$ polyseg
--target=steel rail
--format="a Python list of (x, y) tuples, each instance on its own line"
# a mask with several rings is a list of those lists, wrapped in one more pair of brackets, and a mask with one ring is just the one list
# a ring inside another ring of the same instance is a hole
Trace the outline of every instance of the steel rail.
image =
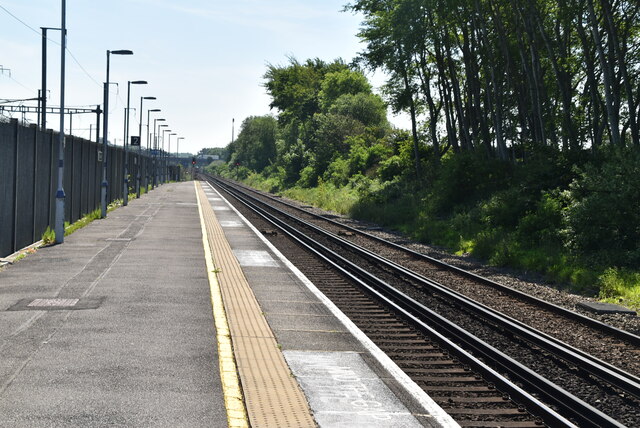
[[(520, 363), (441, 316), (358, 266), (282, 221), (255, 204), (245, 199), (237, 191), (224, 187), (243, 204), (289, 235), (294, 237), (297, 242), (303, 243), (315, 253), (319, 253), (323, 259), (366, 288), (409, 319), (416, 323), (419, 328), (429, 334), (436, 333), (439, 341), (444, 337), (436, 332), (422, 320), (411, 313), (413, 311), (444, 330), (471, 349), (475, 354), (493, 362), (519, 381), (543, 396), (550, 402), (581, 422), (599, 426), (624, 426), (607, 415), (564, 390)], [(556, 426), (567, 422), (564, 418), (513, 384), (501, 375), (456, 345), (451, 340), (444, 338), (443, 342), (445, 346), (454, 345), (452, 349), (462, 359), (511, 396), (527, 403), (527, 406), (535, 408), (537, 414), (547, 423)], [(304, 223), (313, 228), (318, 228), (288, 214), (282, 213), (298, 222)], [(333, 234), (332, 238), (345, 242)], [(560, 422), (558, 415), (565, 422)], [(553, 422), (547, 418), (555, 418)]]
[[(493, 287), (525, 301), (529, 302), (578, 321), (586, 325), (604, 332), (621, 340), (627, 341), (632, 344), (640, 347), (640, 336), (634, 334), (609, 325), (584, 315), (538, 298), (458, 267), (421, 253), (415, 251), (393, 242), (384, 239), (348, 225), (343, 224), (334, 220), (315, 213), (310, 212), (287, 202), (259, 192), (241, 184), (233, 183), (237, 186), (258, 194), (306, 214), (346, 229), (354, 233), (356, 233), (409, 254), (414, 257), (422, 259), (439, 266), (449, 271), (462, 275), (489, 286)], [(208, 176), (212, 179), (223, 183), (227, 181), (216, 177)]]

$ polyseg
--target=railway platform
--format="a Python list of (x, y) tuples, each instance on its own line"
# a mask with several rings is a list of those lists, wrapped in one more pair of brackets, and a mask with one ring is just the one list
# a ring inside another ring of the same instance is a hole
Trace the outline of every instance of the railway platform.
[(25, 427), (179, 426), (326, 427), (438, 427), (458, 425), (406, 376), (217, 192), (205, 182), (184, 182), (164, 185), (67, 237), (62, 245), (42, 248), (0, 272), (0, 426)]

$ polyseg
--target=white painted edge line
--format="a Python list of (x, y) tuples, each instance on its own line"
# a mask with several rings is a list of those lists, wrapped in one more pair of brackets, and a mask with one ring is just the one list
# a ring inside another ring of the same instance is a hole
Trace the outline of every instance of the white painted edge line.
[(342, 323), (347, 329), (380, 364), (400, 385), (408, 393), (443, 427), (461, 427), (458, 423), (437, 404), (432, 398), (413, 381), (376, 345), (331, 301), (296, 267), (275, 247), (232, 205), (221, 195), (217, 191), (210, 183), (206, 182), (222, 199), (247, 225), (296, 276), (300, 281), (304, 283), (307, 287)]

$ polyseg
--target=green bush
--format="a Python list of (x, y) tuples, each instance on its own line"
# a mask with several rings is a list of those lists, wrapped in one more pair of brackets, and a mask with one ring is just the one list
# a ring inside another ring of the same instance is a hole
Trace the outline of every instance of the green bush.
[(483, 222), (489, 227), (502, 227), (513, 228), (517, 225), (519, 220), (530, 207), (530, 200), (519, 188), (516, 187), (497, 192), (492, 195), (485, 201), (479, 203)]
[(380, 179), (384, 181), (392, 181), (401, 176), (408, 168), (400, 156), (395, 155), (381, 161), (379, 170), (378, 170)]
[(561, 236), (563, 215), (563, 211), (566, 207), (567, 201), (566, 195), (558, 191), (545, 192), (537, 203), (535, 209), (528, 212), (520, 218), (516, 229), (516, 233), (520, 241), (526, 243), (531, 247), (542, 245), (546, 247), (561, 247), (563, 243)]
[(337, 186), (343, 186), (347, 184), (349, 180), (350, 172), (349, 161), (341, 157), (337, 157), (329, 166), (323, 176), (323, 180), (331, 183)]
[(565, 214), (567, 246), (579, 257), (591, 263), (604, 266), (633, 267), (640, 267), (640, 152), (635, 148), (604, 153), (580, 170), (578, 178), (571, 183), (569, 196), (570, 202)]
[(48, 245), (52, 245), (55, 241), (55, 231), (50, 228), (50, 226), (47, 226), (46, 230), (43, 232), (41, 240), (43, 241), (43, 245), (47, 246)]
[(447, 156), (443, 158), (437, 179), (433, 182), (432, 205), (435, 214), (446, 215), (451, 213), (456, 206), (471, 206), (478, 201), (488, 198), (496, 191), (505, 189), (510, 182), (511, 171), (512, 165), (508, 162), (501, 161), (494, 159), (488, 159), (477, 153), (459, 153), (454, 156)]
[(313, 166), (310, 165), (305, 167), (301, 170), (299, 175), (300, 177), (296, 185), (305, 188), (310, 188), (315, 187), (318, 183), (318, 176)]

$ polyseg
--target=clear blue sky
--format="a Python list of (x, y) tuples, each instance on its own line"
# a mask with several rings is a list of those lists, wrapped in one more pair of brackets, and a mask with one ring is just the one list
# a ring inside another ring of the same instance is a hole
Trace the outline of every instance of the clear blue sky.
[[(111, 56), (111, 80), (119, 83), (118, 89), (112, 86), (109, 140), (122, 142), (126, 80), (148, 80), (149, 86), (132, 86), (132, 125), (137, 125), (140, 96), (156, 96), (158, 101), (147, 101), (145, 106), (163, 109), (156, 117), (165, 117), (172, 131), (183, 137), (180, 150), (195, 152), (204, 147), (223, 147), (230, 141), (232, 117), (236, 122), (236, 136), (240, 122), (249, 115), (269, 114), (269, 99), (262, 86), (267, 64), (286, 64), (288, 55), (303, 60), (316, 57), (329, 61), (339, 57), (349, 61), (363, 48), (356, 35), (362, 17), (340, 11), (349, 0), (127, 0), (92, 1), (84, 0), (67, 0), (68, 48), (82, 68), (67, 54), (67, 77), (66, 106), (94, 106), (102, 103), (102, 83), (105, 79), (106, 50), (129, 49), (134, 51), (134, 56)], [(7, 70), (0, 75), (0, 99), (34, 98), (40, 85), (40, 27), (60, 27), (61, 0), (0, 0), (0, 65)], [(49, 31), (48, 86), (50, 90), (49, 105), (59, 105), (60, 33)], [(88, 115), (73, 118), (74, 134), (88, 138), (90, 125), (96, 119)], [(57, 129), (59, 119), (49, 115), (48, 127)], [(10, 15), (6, 9), (37, 32), (33, 31)], [(130, 135), (137, 135), (137, 127), (132, 126)]]

